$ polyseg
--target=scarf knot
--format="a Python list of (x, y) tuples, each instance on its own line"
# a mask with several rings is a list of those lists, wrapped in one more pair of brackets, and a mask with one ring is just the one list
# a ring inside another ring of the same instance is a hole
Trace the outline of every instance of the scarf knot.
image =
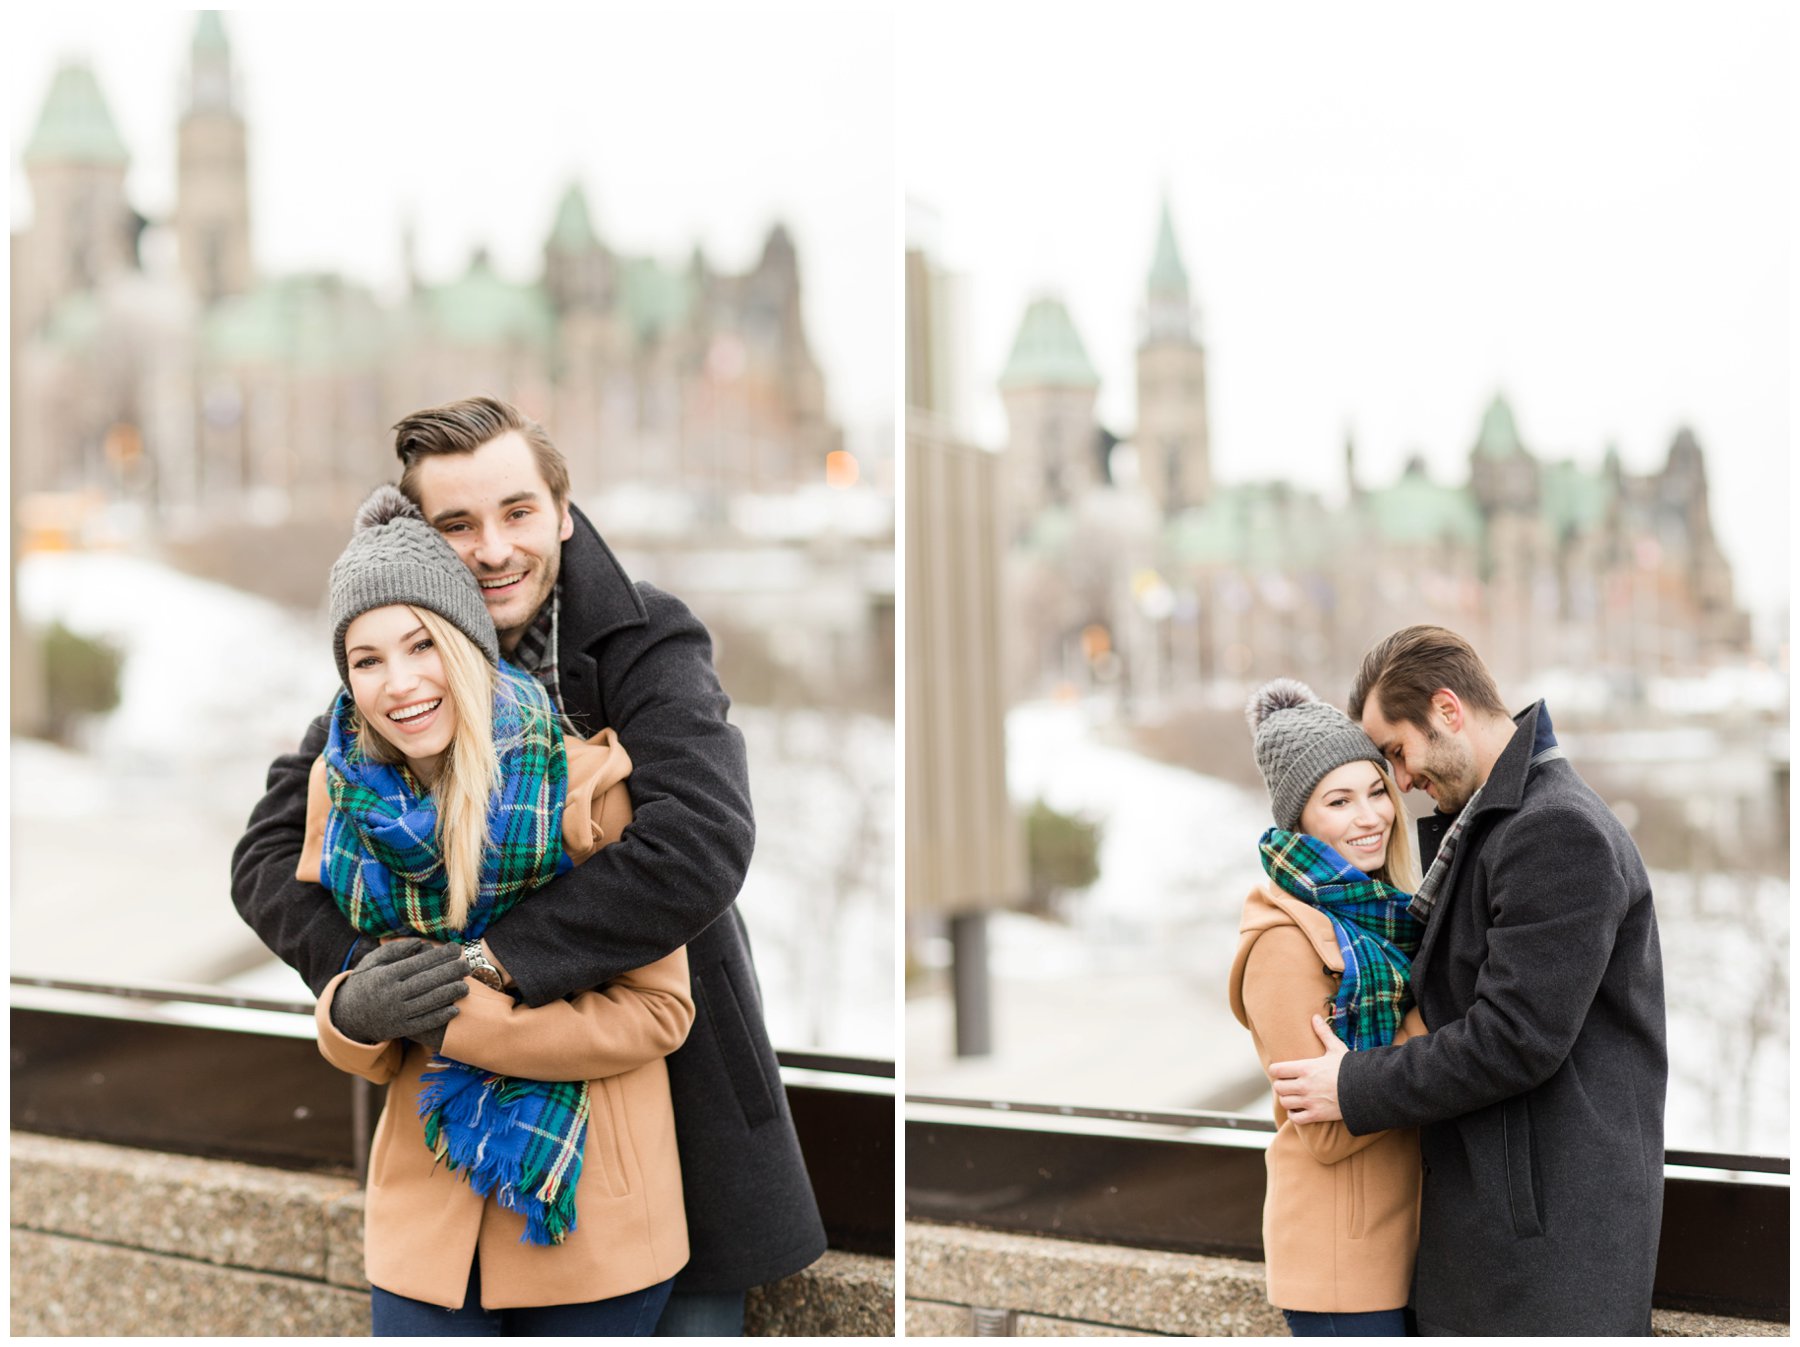
[(1408, 909), (1410, 895), (1361, 871), (1327, 844), (1307, 834), (1269, 828), (1257, 844), (1265, 872), (1285, 892), (1317, 908), (1329, 920), (1345, 965), (1332, 1006), (1333, 1027), (1353, 1051), (1391, 1044), (1407, 1009), (1413, 1004), (1409, 970), (1424, 928)]
[[(503, 661), (493, 701), (493, 729), (501, 781), (489, 804), (477, 892), (460, 928), (450, 922), (447, 872), (438, 834), (438, 802), (404, 767), (371, 761), (360, 753), (353, 731), (354, 702), (342, 690), (331, 712), (325, 757), (330, 804), (320, 878), (345, 916), (358, 930), (377, 939), (413, 935), (441, 941), (473, 941), (522, 899), (571, 866), (560, 831), (568, 787), (565, 743), (545, 690), (538, 681)], [(575, 1228), (575, 1200), (590, 1109), (588, 1082), (539, 1082), (500, 1075), (437, 1055), (422, 1078), (419, 1106), (427, 1144), (451, 1171), (460, 1171), (476, 1192), (526, 1216), (525, 1243), (559, 1245)]]

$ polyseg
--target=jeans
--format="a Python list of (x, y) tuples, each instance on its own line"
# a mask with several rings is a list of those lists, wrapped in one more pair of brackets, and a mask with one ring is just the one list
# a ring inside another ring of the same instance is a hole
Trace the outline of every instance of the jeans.
[(1283, 1310), (1292, 1336), (1349, 1337), (1353, 1336), (1386, 1337), (1406, 1336), (1405, 1310), (1397, 1308), (1383, 1311), (1347, 1313)]
[(718, 1293), (674, 1293), (670, 1297), (655, 1331), (655, 1336), (695, 1336), (734, 1337), (743, 1335), (746, 1292), (741, 1291)]
[(463, 1308), (450, 1310), (371, 1287), (372, 1334), (378, 1336), (651, 1336), (669, 1295), (674, 1279), (624, 1295), (586, 1303), (488, 1310), (481, 1307), (479, 1258), (473, 1260)]

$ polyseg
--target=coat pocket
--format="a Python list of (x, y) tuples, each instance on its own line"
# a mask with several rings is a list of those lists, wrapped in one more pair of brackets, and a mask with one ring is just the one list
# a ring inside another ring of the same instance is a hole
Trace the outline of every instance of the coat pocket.
[(1338, 1164), (1344, 1186), (1344, 1198), (1346, 1205), (1346, 1226), (1348, 1237), (1354, 1239), (1363, 1239), (1367, 1222), (1367, 1203), (1365, 1187), (1365, 1168), (1366, 1152), (1359, 1151), (1347, 1157)]
[(589, 1123), (582, 1161), (584, 1172), (589, 1172), (608, 1197), (627, 1196), (631, 1190), (630, 1171), (625, 1162), (627, 1136), (625, 1112), (616, 1079), (610, 1077), (589, 1081)]
[(1510, 1212), (1515, 1235), (1522, 1237), (1543, 1235), (1544, 1228), (1528, 1098), (1520, 1097), (1504, 1101), (1501, 1113), (1503, 1147)]
[(710, 1028), (747, 1125), (753, 1128), (778, 1116), (773, 1087), (766, 1075), (758, 1048), (728, 966), (721, 961), (701, 969), (692, 983), (701, 1018)]

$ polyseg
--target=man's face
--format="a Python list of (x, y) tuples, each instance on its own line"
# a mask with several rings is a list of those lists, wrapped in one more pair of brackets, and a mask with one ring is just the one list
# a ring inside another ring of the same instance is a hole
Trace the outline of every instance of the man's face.
[(560, 569), (560, 544), (571, 536), (574, 523), (566, 505), (558, 505), (540, 474), (528, 443), (516, 432), (509, 431), (468, 454), (440, 454), (421, 461), (414, 475), (422, 514), (449, 542), (478, 579), (488, 611), (498, 631), (503, 650), (511, 654), (528, 624), (551, 595)]
[[(1466, 729), (1440, 729), (1435, 723), (1422, 727), (1407, 721), (1389, 722), (1382, 713), (1378, 694), (1371, 694), (1365, 703), (1361, 725), (1389, 762), (1400, 790), (1421, 789), (1430, 796), (1441, 813), (1457, 813), (1480, 785), (1473, 746), (1468, 741)], [(1435, 719), (1438, 709), (1434, 706), (1431, 713)]]

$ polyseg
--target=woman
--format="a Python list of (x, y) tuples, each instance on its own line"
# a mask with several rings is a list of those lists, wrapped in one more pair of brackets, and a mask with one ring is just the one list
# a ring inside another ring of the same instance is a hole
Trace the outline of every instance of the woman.
[(567, 1000), (531, 1010), (514, 1002), (478, 938), (487, 925), (546, 881), (616, 838), (631, 816), (623, 783), (630, 761), (609, 730), (586, 742), (565, 741), (542, 686), (501, 659), (476, 579), (398, 490), (382, 487), (365, 504), (330, 581), (335, 656), (345, 685), (333, 707), (327, 748), (313, 770), (300, 879), (324, 883), (353, 925), (385, 942), (325, 988), (316, 1012), (321, 1052), (338, 1068), (392, 1087), (373, 1140), (365, 1217), (365, 1253), (375, 1335), (649, 1335), (689, 1253), (665, 1056), (683, 1043), (694, 1016), (684, 950)]
[[(1419, 874), (1411, 833), (1378, 750), (1360, 728), (1297, 681), (1283, 679), (1260, 688), (1246, 711), (1276, 824), (1258, 842), (1266, 879), (1246, 898), (1230, 985), (1231, 1009), (1250, 1030), (1263, 1065), (1319, 1054), (1312, 1018), (1321, 1013), (1352, 1050), (1384, 1045), (1426, 1031), (1411, 999), (1408, 971), (1421, 929), (1407, 908)], [(1277, 1133), (1267, 1153), (1264, 1243), (1269, 1299), (1283, 1311), (1294, 1336), (1401, 1336), (1418, 1240), (1419, 1149), (1412, 1129), (1352, 1137), (1340, 1122), (1295, 1125), (1276, 1102)]]

